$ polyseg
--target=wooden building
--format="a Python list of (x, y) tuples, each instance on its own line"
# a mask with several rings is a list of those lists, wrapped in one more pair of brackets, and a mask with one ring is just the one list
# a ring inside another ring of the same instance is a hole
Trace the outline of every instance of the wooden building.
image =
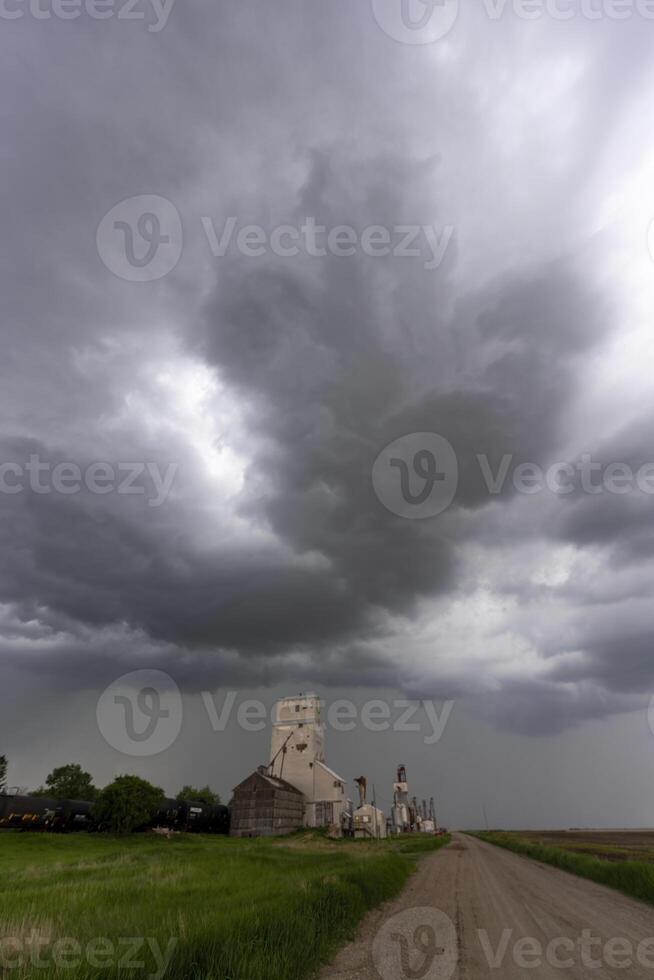
[(259, 767), (233, 790), (233, 797), (231, 805), (231, 815), (230, 836), (239, 837), (256, 837), (288, 834), (302, 827), (304, 819), (305, 801), (303, 794), (296, 788), (283, 779), (269, 775), (264, 767)]

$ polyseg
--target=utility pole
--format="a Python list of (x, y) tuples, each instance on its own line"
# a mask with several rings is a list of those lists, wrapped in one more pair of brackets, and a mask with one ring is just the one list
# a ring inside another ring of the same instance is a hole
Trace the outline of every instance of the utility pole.
[(374, 782), (372, 788), (373, 792), (373, 796), (372, 800), (375, 818), (375, 838), (379, 838), (378, 816), (376, 804), (376, 792), (375, 785)]

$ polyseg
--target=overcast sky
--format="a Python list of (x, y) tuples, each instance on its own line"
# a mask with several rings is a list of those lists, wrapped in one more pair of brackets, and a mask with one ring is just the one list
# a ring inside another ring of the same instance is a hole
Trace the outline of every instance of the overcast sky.
[[(451, 0), (433, 8), (419, 0), (254, 0), (100, 5), (6, 0), (0, 14), (3, 357), (0, 393), (0, 749), (10, 757), (10, 783), (34, 786), (57, 764), (78, 759), (103, 783), (119, 771), (139, 772), (173, 792), (184, 782), (209, 782), (224, 794), (268, 754), (269, 731), (250, 732), (230, 718), (227, 733), (213, 730), (201, 692), (264, 699), (311, 688), (326, 700), (387, 701), (392, 730), (373, 733), (358, 717), (354, 732), (328, 731), (328, 762), (350, 780), (364, 772), (389, 799), (395, 764), (406, 763), (418, 796), (435, 796), (444, 820), (468, 827), (491, 823), (540, 826), (648, 824), (654, 820), (654, 740), (647, 717), (654, 679), (654, 392), (652, 384), (654, 161), (654, 8), (609, 0), (548, 0), (548, 5)], [(185, 706), (181, 732), (170, 747), (144, 758), (122, 753), (99, 732), (96, 705), (108, 683), (140, 669), (163, 671), (179, 686)], [(393, 730), (401, 699), (454, 702), (441, 737)]]

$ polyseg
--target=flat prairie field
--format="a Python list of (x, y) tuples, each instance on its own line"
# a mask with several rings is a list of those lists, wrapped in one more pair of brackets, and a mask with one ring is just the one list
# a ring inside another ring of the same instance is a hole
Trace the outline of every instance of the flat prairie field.
[(287, 838), (244, 840), (215, 836), (178, 834), (170, 840), (150, 833), (119, 837), (82, 833), (65, 835), (0, 831), (0, 977), (82, 980), (147, 977), (156, 980), (299, 980), (312, 972), (352, 935), (367, 910), (398, 893), (415, 867), (416, 856), (444, 845), (448, 838), (410, 836), (377, 842), (331, 841), (317, 834), (299, 834)]
[(608, 860), (622, 861), (631, 860), (654, 862), (654, 830), (568, 830), (566, 831), (524, 831), (514, 832), (516, 836), (534, 843), (553, 846), (575, 853), (586, 854)]
[(654, 832), (649, 830), (623, 831), (570, 830), (566, 831), (485, 831), (474, 834), (480, 839), (514, 852), (616, 889), (654, 906)]

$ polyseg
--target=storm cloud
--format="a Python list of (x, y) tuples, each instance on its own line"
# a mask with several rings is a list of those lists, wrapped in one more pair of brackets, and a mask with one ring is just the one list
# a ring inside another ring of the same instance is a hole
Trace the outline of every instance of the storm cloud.
[[(35, 456), (49, 464), (175, 467), (170, 492), (154, 507), (142, 469), (130, 492), (23, 488), (0, 493), (0, 654), (9, 676), (48, 676), (62, 696), (98, 691), (116, 675), (146, 665), (168, 670), (188, 692), (223, 684), (394, 688), (416, 697), (453, 696), (490, 724), (518, 733), (549, 734), (638, 706), (654, 684), (652, 496), (647, 493), (525, 492), (513, 477), (518, 466), (576, 465), (582, 455), (637, 468), (653, 461), (650, 328), (654, 269), (647, 248), (648, 207), (654, 209), (647, 169), (653, 150), (639, 121), (652, 89), (650, 22), (522, 20), (509, 10), (498, 20), (463, 2), (454, 28), (434, 44), (404, 45), (380, 29), (370, 5), (247, 2), (223, 7), (201, 1), (175, 6), (161, 31), (149, 32), (146, 20), (24, 18), (2, 21), (3, 370), (1, 462), (23, 467)], [(383, 447), (409, 433), (444, 436), (457, 455), (458, 481), (452, 505), (434, 517), (414, 521), (387, 509), (374, 491), (372, 468)], [(97, 226), (114, 205), (140, 195), (163, 196), (180, 215), (184, 244), (171, 272), (152, 282), (125, 281), (96, 243)], [(366, 228), (451, 230), (436, 268), (422, 233), (418, 255), (283, 252), (265, 246), (257, 257), (233, 245), (217, 256), (206, 228), (220, 235), (229, 219), (264, 229), (348, 226), (360, 240)], [(494, 493), (487, 479), (505, 466), (505, 478)]]

